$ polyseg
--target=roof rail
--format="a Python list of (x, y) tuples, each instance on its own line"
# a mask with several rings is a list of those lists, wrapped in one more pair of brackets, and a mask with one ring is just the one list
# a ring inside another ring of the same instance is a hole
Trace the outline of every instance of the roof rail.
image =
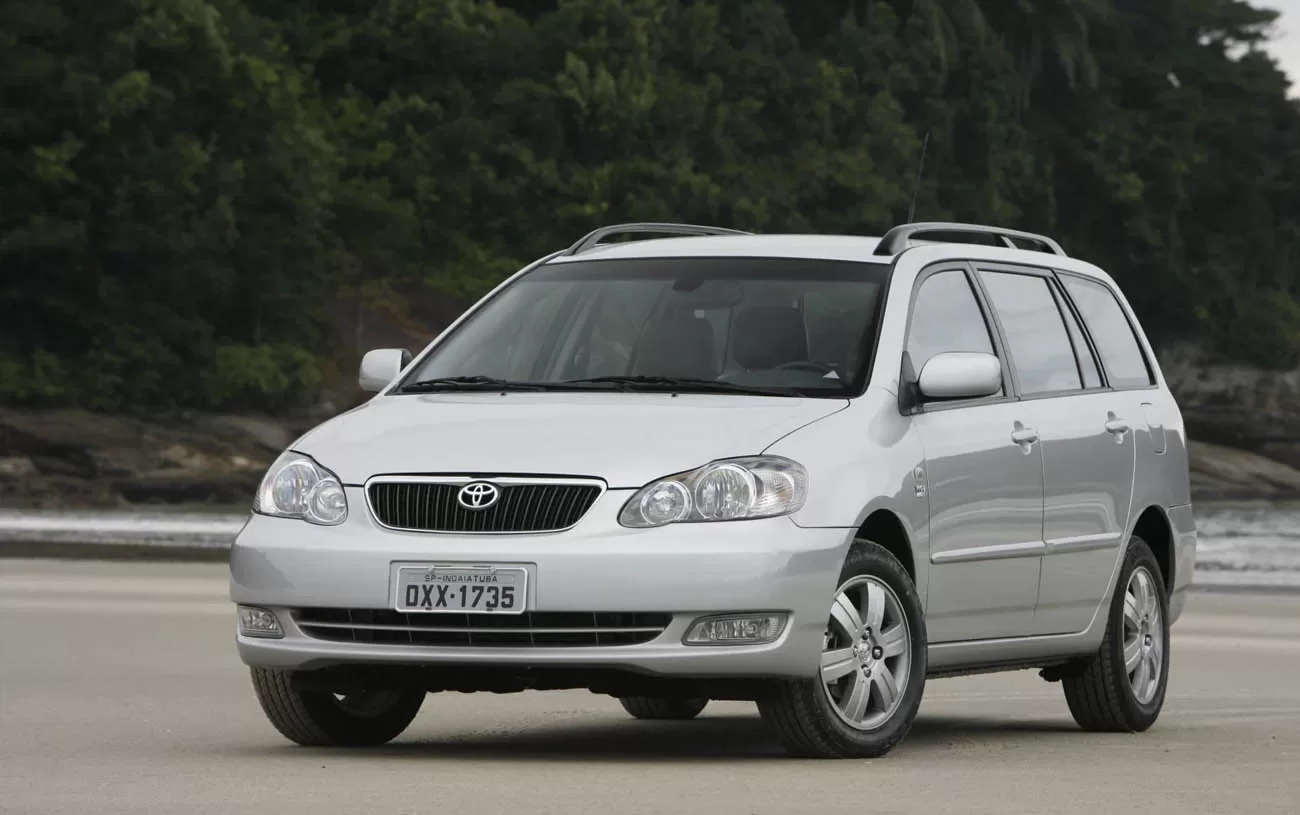
[(1057, 241), (1044, 235), (985, 225), (953, 222), (923, 222), (899, 225), (889, 230), (882, 238), (874, 251), (878, 255), (889, 255), (896, 254), (906, 248), (908, 240), (912, 237), (928, 233), (953, 233), (969, 235), (987, 235), (1001, 238), (1008, 248), (1021, 248), (1012, 239), (1017, 239), (1039, 245), (1039, 250), (1066, 257), (1066, 253)]
[(752, 233), (720, 227), (686, 224), (667, 223), (639, 222), (605, 226), (590, 232), (567, 249), (562, 254), (571, 256), (595, 247), (605, 238), (615, 235), (644, 233), (698, 236), (717, 235), (747, 235)]

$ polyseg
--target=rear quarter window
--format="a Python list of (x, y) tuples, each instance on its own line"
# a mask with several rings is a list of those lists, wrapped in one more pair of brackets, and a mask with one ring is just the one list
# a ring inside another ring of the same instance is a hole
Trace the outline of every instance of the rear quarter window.
[(1119, 388), (1147, 387), (1154, 384), (1154, 377), (1132, 326), (1114, 294), (1106, 284), (1069, 275), (1060, 275), (1065, 287), (1075, 304), (1092, 338), (1112, 387)]

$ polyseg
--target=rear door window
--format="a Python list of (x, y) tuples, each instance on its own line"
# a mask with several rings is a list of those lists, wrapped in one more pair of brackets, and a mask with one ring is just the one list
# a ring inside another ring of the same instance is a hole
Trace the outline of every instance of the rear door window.
[(1077, 307), (1101, 357), (1110, 385), (1116, 388), (1146, 387), (1154, 384), (1154, 378), (1132, 326), (1115, 296), (1105, 284), (1070, 275), (1060, 275), (1065, 287)]

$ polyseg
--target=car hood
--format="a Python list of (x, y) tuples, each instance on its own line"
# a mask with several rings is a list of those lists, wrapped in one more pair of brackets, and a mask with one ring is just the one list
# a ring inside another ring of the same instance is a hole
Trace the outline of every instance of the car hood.
[(611, 488), (638, 487), (661, 476), (692, 469), (716, 458), (757, 454), (788, 433), (848, 406), (845, 399), (786, 398), (725, 394), (472, 392), (448, 394), (381, 396), (325, 422), (299, 439), (292, 448), (313, 457), (347, 484), (358, 485), (376, 474), (470, 473), (487, 477), (508, 474), (591, 476), (605, 479)]

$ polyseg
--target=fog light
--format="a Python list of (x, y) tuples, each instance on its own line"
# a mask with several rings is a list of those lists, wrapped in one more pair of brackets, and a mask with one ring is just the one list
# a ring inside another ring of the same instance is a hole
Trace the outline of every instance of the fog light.
[(240, 634), (250, 637), (275, 638), (283, 638), (283, 631), (274, 613), (266, 609), (240, 605), (238, 609), (238, 621)]
[(685, 644), (705, 645), (760, 644), (776, 640), (781, 634), (785, 626), (786, 614), (754, 614), (706, 618), (695, 620), (684, 639)]

